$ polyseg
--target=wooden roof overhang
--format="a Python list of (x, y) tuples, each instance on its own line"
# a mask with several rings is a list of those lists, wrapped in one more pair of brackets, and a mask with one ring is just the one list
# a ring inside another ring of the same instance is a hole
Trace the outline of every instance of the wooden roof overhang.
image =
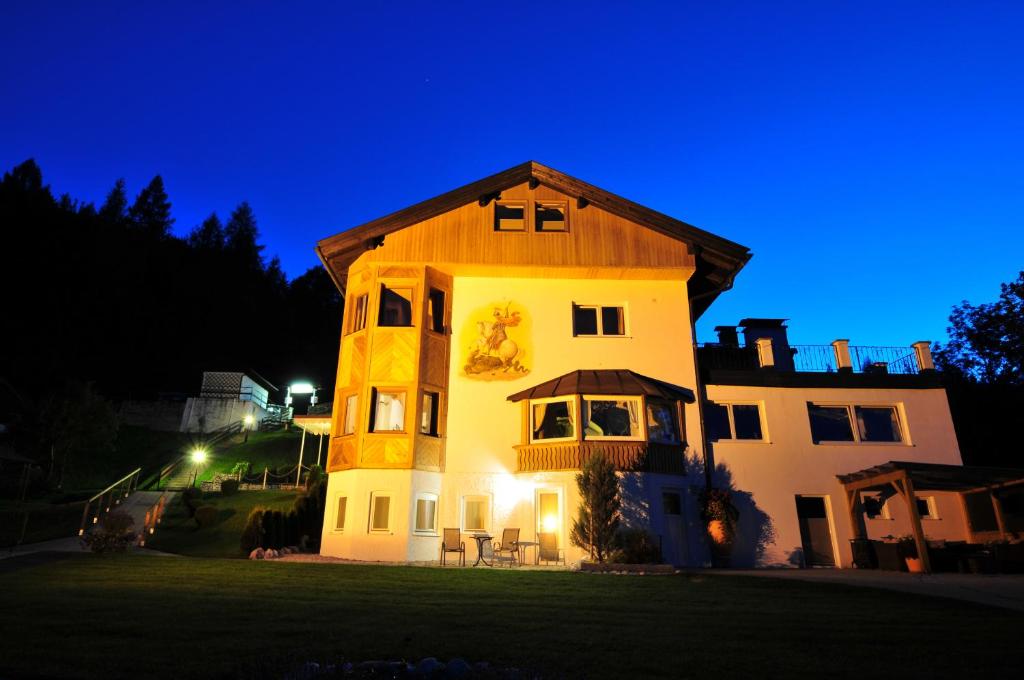
[(917, 490), (969, 492), (984, 490), (1024, 483), (1024, 470), (1019, 469), (982, 467), (895, 461), (891, 461), (883, 464), (848, 474), (837, 475), (837, 479), (849, 490), (868, 490), (874, 488), (883, 488), (889, 485), (891, 480), (906, 477), (910, 478)]
[(719, 294), (731, 287), (734, 277), (752, 256), (748, 248), (599, 188), (536, 162), (529, 161), (519, 165), (322, 240), (316, 246), (317, 253), (338, 288), (344, 293), (347, 268), (364, 252), (382, 245), (385, 237), (394, 232), (474, 202), (485, 205), (490, 201), (499, 198), (502, 191), (524, 183), (542, 184), (576, 199), (580, 206), (593, 205), (622, 218), (688, 244), (696, 260), (696, 271), (688, 287), (695, 319), (701, 315)]
[(613, 369), (575, 370), (574, 371), (508, 396), (508, 400), (514, 402), (531, 399), (578, 395), (640, 396), (693, 403), (696, 398), (692, 390), (638, 374), (629, 370)]

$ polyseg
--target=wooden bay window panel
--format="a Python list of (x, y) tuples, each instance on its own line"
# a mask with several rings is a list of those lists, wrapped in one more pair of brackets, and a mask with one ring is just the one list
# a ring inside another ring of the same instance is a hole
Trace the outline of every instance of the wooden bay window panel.
[(641, 400), (637, 398), (612, 398), (584, 397), (584, 437), (589, 438), (628, 438), (639, 439), (641, 435), (640, 416)]
[(382, 285), (381, 290), (380, 306), (378, 318), (378, 326), (385, 327), (407, 327), (413, 325), (412, 303), (413, 299), (413, 289), (409, 287), (393, 288)]

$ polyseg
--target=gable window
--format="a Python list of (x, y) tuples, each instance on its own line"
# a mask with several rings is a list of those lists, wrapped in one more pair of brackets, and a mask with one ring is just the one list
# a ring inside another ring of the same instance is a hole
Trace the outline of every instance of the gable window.
[(413, 325), (412, 306), (413, 292), (412, 288), (390, 288), (382, 284), (378, 322), (378, 326), (387, 327), (405, 327)]
[(562, 201), (536, 201), (534, 204), (534, 211), (535, 231), (540, 232), (563, 232), (567, 231), (567, 221), (568, 207), (566, 202)]
[(827, 442), (887, 443), (902, 443), (904, 439), (897, 408), (893, 406), (870, 406), (824, 405), (808, 403), (808, 412), (811, 426), (812, 440), (815, 444)]
[(680, 430), (677, 420), (677, 412), (674, 404), (667, 402), (648, 399), (647, 406), (647, 421), (648, 441), (667, 444), (676, 444), (681, 443)]
[(567, 399), (559, 399), (557, 400), (531, 401), (531, 440), (536, 441), (565, 439), (575, 437), (574, 414), (574, 402)]
[(641, 435), (641, 429), (639, 419), (641, 401), (637, 398), (621, 398), (615, 399), (591, 397), (585, 397), (583, 401), (584, 421), (583, 425), (585, 438), (613, 438), (638, 439)]
[(420, 433), (425, 435), (438, 436), (439, 393), (433, 392), (424, 392), (422, 397), (421, 412)]
[(371, 432), (400, 432), (405, 430), (405, 401), (406, 395), (404, 391), (394, 391), (373, 389), (374, 407), (372, 413), (373, 418), (370, 426)]
[(470, 532), (486, 532), (488, 529), (490, 513), (490, 500), (488, 496), (481, 495), (465, 496), (463, 502), (463, 531)]
[(526, 210), (527, 206), (525, 201), (496, 201), (494, 205), (494, 231), (526, 231)]
[(436, 516), (437, 495), (432, 493), (419, 493), (416, 498), (414, 529), (416, 533), (437, 534)]
[(335, 531), (343, 531), (345, 524), (347, 504), (347, 497), (343, 496), (338, 498), (336, 506), (337, 509), (335, 523)]
[(624, 309), (620, 306), (601, 306), (579, 305), (573, 304), (573, 320), (574, 336), (592, 336), (596, 335), (611, 336), (625, 336), (625, 328)]
[(756, 404), (708, 403), (705, 412), (705, 426), (710, 440), (742, 440), (763, 441), (764, 437), (761, 422), (760, 406)]
[(428, 327), (431, 331), (444, 334), (445, 330), (445, 301), (446, 295), (444, 291), (437, 289), (431, 288), (428, 297)]
[(915, 497), (916, 508), (921, 519), (937, 519), (938, 517), (936, 510), (934, 497)]
[(369, 531), (373, 532), (387, 532), (390, 528), (390, 494), (379, 492), (372, 492), (370, 506)]
[(362, 330), (366, 327), (366, 317), (368, 302), (368, 295), (364, 293), (353, 298), (353, 310), (351, 319), (349, 332), (356, 332)]
[(342, 434), (345, 435), (353, 434), (355, 432), (358, 413), (358, 395), (352, 394), (345, 398), (345, 408)]

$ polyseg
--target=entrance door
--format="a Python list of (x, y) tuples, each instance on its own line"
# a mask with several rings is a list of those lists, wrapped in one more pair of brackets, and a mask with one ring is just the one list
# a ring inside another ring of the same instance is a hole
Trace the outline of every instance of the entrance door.
[(797, 496), (796, 501), (800, 532), (806, 566), (835, 566), (835, 558), (828, 509), (825, 498), (818, 496)]
[(664, 531), (664, 537), (662, 545), (663, 559), (670, 564), (677, 565), (686, 565), (686, 536), (682, 505), (682, 498), (680, 490), (666, 489), (662, 492), (662, 500)]

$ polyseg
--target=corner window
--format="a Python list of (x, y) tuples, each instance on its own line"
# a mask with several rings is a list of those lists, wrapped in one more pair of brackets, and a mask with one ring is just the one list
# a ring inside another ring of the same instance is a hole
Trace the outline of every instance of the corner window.
[(342, 496), (337, 499), (336, 508), (335, 531), (343, 531), (345, 525), (347, 504), (347, 497)]
[(424, 392), (422, 399), (421, 410), (420, 433), (425, 435), (438, 436), (439, 394), (434, 392)]
[(936, 510), (934, 497), (916, 497), (915, 501), (918, 513), (921, 519), (937, 519), (938, 517)]
[(526, 201), (496, 201), (494, 205), (494, 231), (517, 231), (521, 232), (526, 230)]
[(675, 404), (668, 402), (652, 400), (648, 400), (647, 407), (647, 421), (648, 441), (667, 444), (681, 444), (680, 431), (677, 421)]
[(639, 398), (610, 398), (584, 397), (583, 403), (584, 407), (584, 437), (597, 439), (602, 438), (613, 438), (638, 439), (642, 435), (639, 421), (641, 402)]
[(573, 304), (573, 320), (574, 336), (591, 336), (595, 335), (612, 336), (625, 336), (625, 326), (624, 309), (620, 306), (600, 306), (578, 305)]
[(445, 330), (445, 301), (446, 295), (444, 291), (437, 289), (431, 288), (428, 297), (428, 327), (431, 331), (444, 334)]
[(563, 232), (567, 231), (567, 223), (568, 206), (566, 202), (562, 201), (536, 201), (534, 205), (535, 231), (540, 232)]
[(904, 439), (897, 408), (893, 406), (873, 406), (823, 405), (808, 403), (808, 408), (812, 437), (812, 441), (816, 444), (826, 442), (888, 443), (902, 443)]
[(374, 398), (373, 419), (370, 428), (372, 432), (400, 432), (405, 430), (405, 403), (406, 395), (404, 391), (388, 391), (373, 389)]
[(345, 435), (353, 434), (355, 432), (358, 414), (358, 395), (352, 394), (345, 398), (345, 408), (342, 434)]
[(724, 440), (740, 440), (763, 441), (764, 436), (761, 424), (761, 417), (760, 406), (756, 404), (708, 403), (705, 412), (705, 426), (709, 439), (713, 441)]
[(390, 495), (385, 493), (373, 492), (371, 496), (370, 508), (369, 529), (372, 532), (385, 532), (390, 530)]
[(382, 285), (378, 322), (378, 326), (387, 327), (407, 327), (413, 325), (412, 306), (413, 292), (412, 288), (392, 288)]
[(485, 532), (488, 530), (490, 511), (490, 500), (488, 496), (478, 495), (474, 496), (466, 496), (463, 500), (463, 531), (468, 532)]
[(574, 416), (574, 403), (567, 399), (536, 402), (530, 401), (532, 441), (539, 441), (571, 438), (575, 437)]
[(436, 517), (437, 495), (430, 493), (422, 493), (417, 495), (416, 499), (415, 518), (414, 525), (416, 533), (437, 534)]
[(353, 306), (349, 332), (356, 332), (362, 330), (366, 327), (366, 316), (368, 301), (368, 295), (364, 293), (355, 297), (352, 302)]

